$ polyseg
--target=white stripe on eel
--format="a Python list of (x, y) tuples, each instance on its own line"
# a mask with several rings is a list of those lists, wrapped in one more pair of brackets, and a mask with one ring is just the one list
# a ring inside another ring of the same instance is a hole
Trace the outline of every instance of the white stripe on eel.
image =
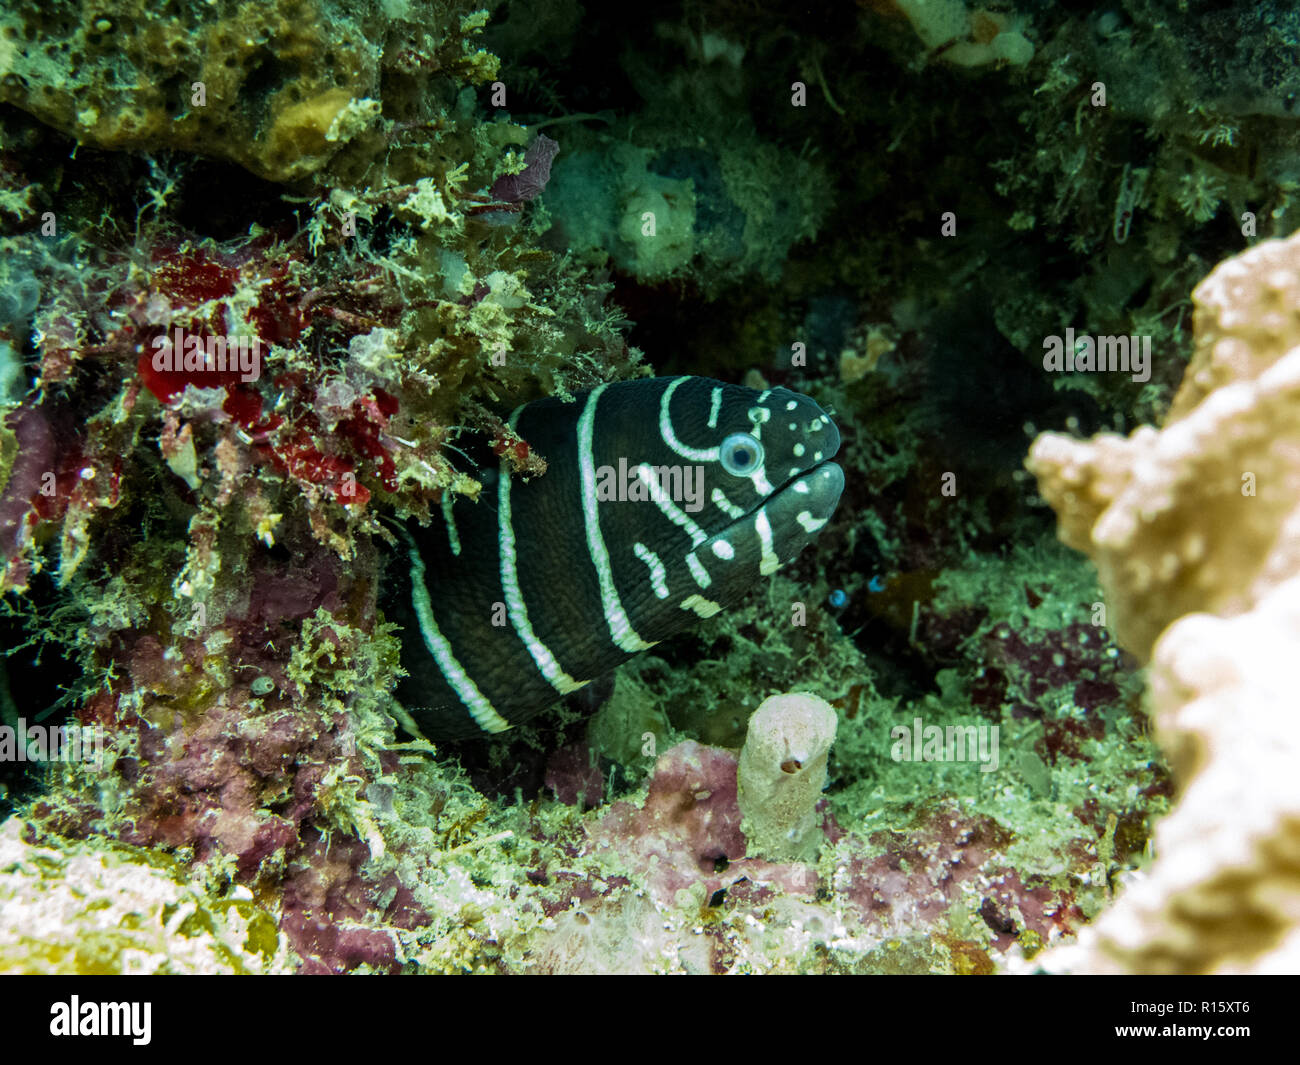
[[(772, 485), (766, 476), (765, 463), (760, 463), (758, 469), (748, 476), (751, 481), (756, 492), (761, 498), (772, 494), (774, 490)], [(749, 409), (749, 418), (753, 424), (753, 428), (750, 433), (761, 446), (761, 427), (771, 418), (771, 411), (759, 406)], [(760, 400), (768, 393), (763, 393)]]
[[(503, 462), (500, 469), (498, 484), (498, 521), (500, 573), (504, 597), (511, 625), (545, 679), (559, 694), (567, 694), (582, 688), (589, 681), (578, 681), (563, 670), (548, 647), (537, 636), (532, 626), (519, 582), (516, 543), (512, 522), (511, 479), (508, 464)], [(520, 411), (516, 410), (507, 423), (514, 433)]]
[(717, 447), (702, 449), (693, 448), (683, 443), (676, 435), (672, 422), (670, 410), (672, 397), (677, 388), (689, 378), (677, 376), (665, 389), (660, 399), (659, 426), (661, 439), (668, 447), (679, 455), (693, 462), (717, 462), (721, 450)]
[(707, 589), (711, 584), (711, 577), (700, 562), (694, 551), (685, 556), (687, 567), (695, 581), (702, 589)]
[(758, 509), (755, 519), (755, 528), (760, 541), (761, 553), (759, 569), (760, 574), (767, 576), (779, 569), (781, 564), (774, 552), (772, 528), (764, 506)]
[(418, 551), (413, 546), (409, 553), (412, 565), (412, 602), (426, 647), (436, 662), (442, 675), (458, 696), (480, 728), (487, 732), (498, 733), (511, 728), (510, 722), (498, 714), (490, 702), (482, 693), (455, 657), (447, 640), (436, 623), (425, 581), (425, 567)]
[(711, 493), (711, 500), (715, 506), (733, 520), (737, 520), (743, 517), (745, 513), (744, 509), (729, 500), (720, 488), (714, 487)]
[(657, 599), (667, 599), (670, 593), (666, 580), (666, 571), (664, 565), (657, 555), (642, 543), (636, 542), (633, 546), (633, 553), (649, 567), (651, 584)]
[(646, 488), (652, 500), (664, 516), (689, 534), (692, 540), (692, 546), (696, 547), (709, 538), (700, 526), (675, 504), (659, 483), (650, 464), (642, 463), (635, 468), (638, 479)]
[(450, 490), (444, 489), (441, 505), (442, 513), (446, 527), (450, 549), (454, 557), (461, 554), (461, 547), (453, 513), (454, 497)]
[(681, 609), (692, 610), (703, 619), (713, 616), (722, 609), (721, 605), (696, 594), (692, 594), (683, 600), (680, 605)]
[(642, 639), (634, 629), (620, 601), (614, 581), (608, 553), (600, 527), (593, 454), (594, 421), (599, 398), (609, 385), (603, 384), (591, 390), (578, 423), (578, 442), (582, 505), (588, 553), (597, 575), (603, 611), (612, 640), (619, 649), (630, 655), (655, 645)]

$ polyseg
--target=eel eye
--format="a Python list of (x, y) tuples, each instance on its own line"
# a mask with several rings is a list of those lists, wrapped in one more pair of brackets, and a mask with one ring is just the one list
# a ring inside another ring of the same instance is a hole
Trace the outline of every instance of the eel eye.
[(734, 433), (725, 438), (720, 448), (720, 462), (726, 472), (736, 476), (748, 476), (762, 465), (764, 454), (761, 443), (752, 436), (742, 433)]

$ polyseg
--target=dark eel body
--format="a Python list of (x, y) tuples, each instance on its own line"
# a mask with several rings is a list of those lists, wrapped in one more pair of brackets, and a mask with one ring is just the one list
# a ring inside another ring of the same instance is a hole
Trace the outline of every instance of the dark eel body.
[(609, 384), (578, 395), (572, 403), (546, 398), (518, 408), (510, 426), (549, 462), (546, 474), (524, 481), (482, 441), (467, 448), (484, 486), (477, 503), (460, 496), (426, 527), (408, 521), (400, 539), (402, 552), (387, 576), (385, 615), (403, 627), (402, 662), (408, 674), (396, 690), (399, 701), (429, 739), (460, 739), (504, 731), (694, 621), (734, 605), (766, 577), (798, 554), (830, 519), (843, 487), (843, 472), (831, 459), (839, 448), (839, 431), (812, 399), (783, 388), (760, 391), (699, 377), (666, 377)]

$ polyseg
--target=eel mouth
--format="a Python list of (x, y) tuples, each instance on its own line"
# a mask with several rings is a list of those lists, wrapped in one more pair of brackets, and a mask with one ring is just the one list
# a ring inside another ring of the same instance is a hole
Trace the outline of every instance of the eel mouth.
[(730, 543), (745, 542), (757, 545), (759, 573), (765, 576), (791, 561), (810, 544), (829, 521), (836, 509), (845, 484), (844, 470), (829, 458), (798, 473), (709, 541), (723, 539)]
[(793, 477), (775, 490), (763, 505), (770, 507), (779, 502), (797, 502), (802, 510), (807, 510), (815, 516), (827, 519), (834, 513), (845, 485), (845, 475), (841, 466), (828, 458)]

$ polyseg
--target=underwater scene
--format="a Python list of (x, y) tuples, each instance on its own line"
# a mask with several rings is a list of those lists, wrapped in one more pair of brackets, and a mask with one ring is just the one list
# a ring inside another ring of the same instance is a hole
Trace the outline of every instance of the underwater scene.
[(1223, 974), (1300, 972), (1300, 169), (1300, 4), (1212, 0), (664, 0), (0, 0), (0, 972), (39, 974)]

